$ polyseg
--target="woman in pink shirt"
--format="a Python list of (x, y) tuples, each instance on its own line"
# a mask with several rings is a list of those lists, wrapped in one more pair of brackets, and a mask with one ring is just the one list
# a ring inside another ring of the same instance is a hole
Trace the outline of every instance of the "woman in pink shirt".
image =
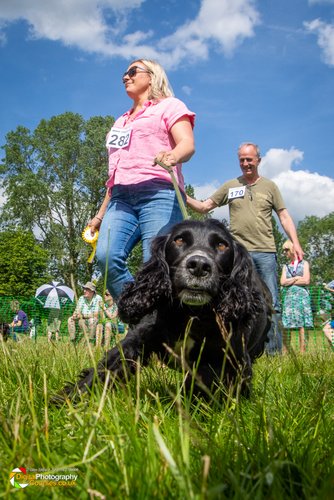
[(188, 161), (194, 153), (194, 141), (193, 130), (195, 114), (189, 110), (183, 102), (175, 98), (163, 68), (155, 61), (141, 59), (132, 62), (123, 76), (123, 84), (128, 95), (133, 101), (133, 107), (117, 119), (107, 136), (107, 146), (109, 157), (109, 176), (106, 196), (97, 214), (90, 222), (92, 232), (100, 228), (96, 254), (100, 269), (103, 274), (107, 271), (107, 288), (117, 300), (125, 283), (133, 279), (125, 263), (134, 246), (141, 240), (143, 247), (143, 257), (146, 261), (150, 256), (150, 242), (154, 236), (167, 233), (171, 226), (183, 219), (172, 184), (170, 174), (154, 162), (158, 160), (168, 166), (172, 166), (180, 189), (184, 194), (184, 182), (181, 169), (182, 163)]

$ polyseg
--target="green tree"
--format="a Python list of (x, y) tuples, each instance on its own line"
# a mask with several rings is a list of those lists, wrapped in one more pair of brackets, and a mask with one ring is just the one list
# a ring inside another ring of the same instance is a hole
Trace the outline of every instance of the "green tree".
[(84, 228), (94, 213), (104, 197), (107, 177), (107, 154), (105, 146), (105, 136), (115, 120), (111, 116), (101, 117), (93, 117), (85, 121), (81, 115), (68, 112), (42, 121), (33, 132), (21, 126), (6, 135), (5, 156), (1, 169), (6, 200), (2, 215), (3, 227), (20, 227), (36, 233), (44, 247), (50, 250), (50, 271), (54, 278), (63, 279), (74, 287), (78, 281), (83, 281), (90, 277), (93, 271), (87, 263), (90, 247), (82, 241), (81, 235)]
[(132, 275), (135, 275), (141, 266), (143, 262), (143, 253), (142, 244), (140, 241), (131, 252), (127, 261), (128, 268)]
[(50, 277), (47, 270), (49, 254), (36, 240), (32, 232), (28, 231), (13, 231), (9, 230), (0, 232), (0, 295), (7, 296), (20, 296), (29, 298), (34, 296), (36, 289), (42, 284), (49, 281)]
[[(210, 213), (206, 214), (201, 214), (192, 209), (188, 206), (186, 206), (189, 218), (193, 219), (194, 220), (204, 220), (211, 217)], [(185, 190), (186, 194), (193, 198), (195, 198), (194, 189), (192, 185), (188, 184), (189, 185), (185, 185)]]
[(334, 279), (334, 211), (324, 217), (320, 218), (316, 216), (309, 216), (299, 223), (298, 228), (298, 233), (301, 244), (305, 252), (306, 259), (310, 262), (311, 272), (311, 282), (314, 284), (319, 284), (323, 282), (327, 282)]

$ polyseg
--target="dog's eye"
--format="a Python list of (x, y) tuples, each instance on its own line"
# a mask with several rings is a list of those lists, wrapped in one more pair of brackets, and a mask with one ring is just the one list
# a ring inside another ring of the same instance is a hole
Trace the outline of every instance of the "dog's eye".
[(181, 237), (177, 237), (174, 241), (177, 246), (182, 246), (184, 242), (183, 238)]
[(217, 250), (222, 252), (226, 250), (227, 246), (224, 244), (226, 243), (220, 242), (217, 245)]

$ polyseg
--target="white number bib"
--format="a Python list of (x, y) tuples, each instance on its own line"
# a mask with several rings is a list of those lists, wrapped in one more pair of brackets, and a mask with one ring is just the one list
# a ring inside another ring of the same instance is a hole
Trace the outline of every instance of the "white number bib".
[(228, 192), (228, 199), (243, 198), (245, 194), (246, 188), (246, 186), (241, 186), (243, 187), (230, 188)]
[(132, 127), (123, 128), (121, 129), (112, 127), (108, 135), (106, 146), (109, 147), (117, 149), (125, 148), (129, 145), (132, 131)]

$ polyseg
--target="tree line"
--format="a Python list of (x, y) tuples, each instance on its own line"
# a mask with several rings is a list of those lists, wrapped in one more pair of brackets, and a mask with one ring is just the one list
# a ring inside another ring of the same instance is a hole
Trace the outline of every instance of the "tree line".
[[(39, 285), (52, 279), (64, 282), (75, 288), (78, 283), (84, 283), (97, 271), (95, 262), (88, 264), (87, 259), (91, 249), (82, 239), (82, 232), (87, 223), (96, 212), (104, 196), (108, 160), (105, 144), (106, 134), (114, 122), (113, 116), (96, 116), (86, 120), (79, 114), (67, 112), (47, 120), (43, 119), (33, 131), (21, 126), (7, 134), (5, 144), (2, 148), (5, 154), (0, 166), (0, 177), (6, 203), (1, 207), (0, 238), (0, 295), (21, 296), (31, 297)], [(333, 280), (334, 262), (333, 246), (334, 232), (334, 212), (322, 218), (314, 216), (307, 217), (297, 225), (299, 237), (311, 266), (313, 285)], [(140, 244), (130, 256), (130, 269), (135, 272), (141, 261)], [(280, 265), (282, 257), (281, 249), (284, 237), (274, 221), (274, 231)], [(193, 196), (193, 188), (188, 184), (187, 193)], [(195, 218), (204, 217), (192, 212), (191, 216)]]

